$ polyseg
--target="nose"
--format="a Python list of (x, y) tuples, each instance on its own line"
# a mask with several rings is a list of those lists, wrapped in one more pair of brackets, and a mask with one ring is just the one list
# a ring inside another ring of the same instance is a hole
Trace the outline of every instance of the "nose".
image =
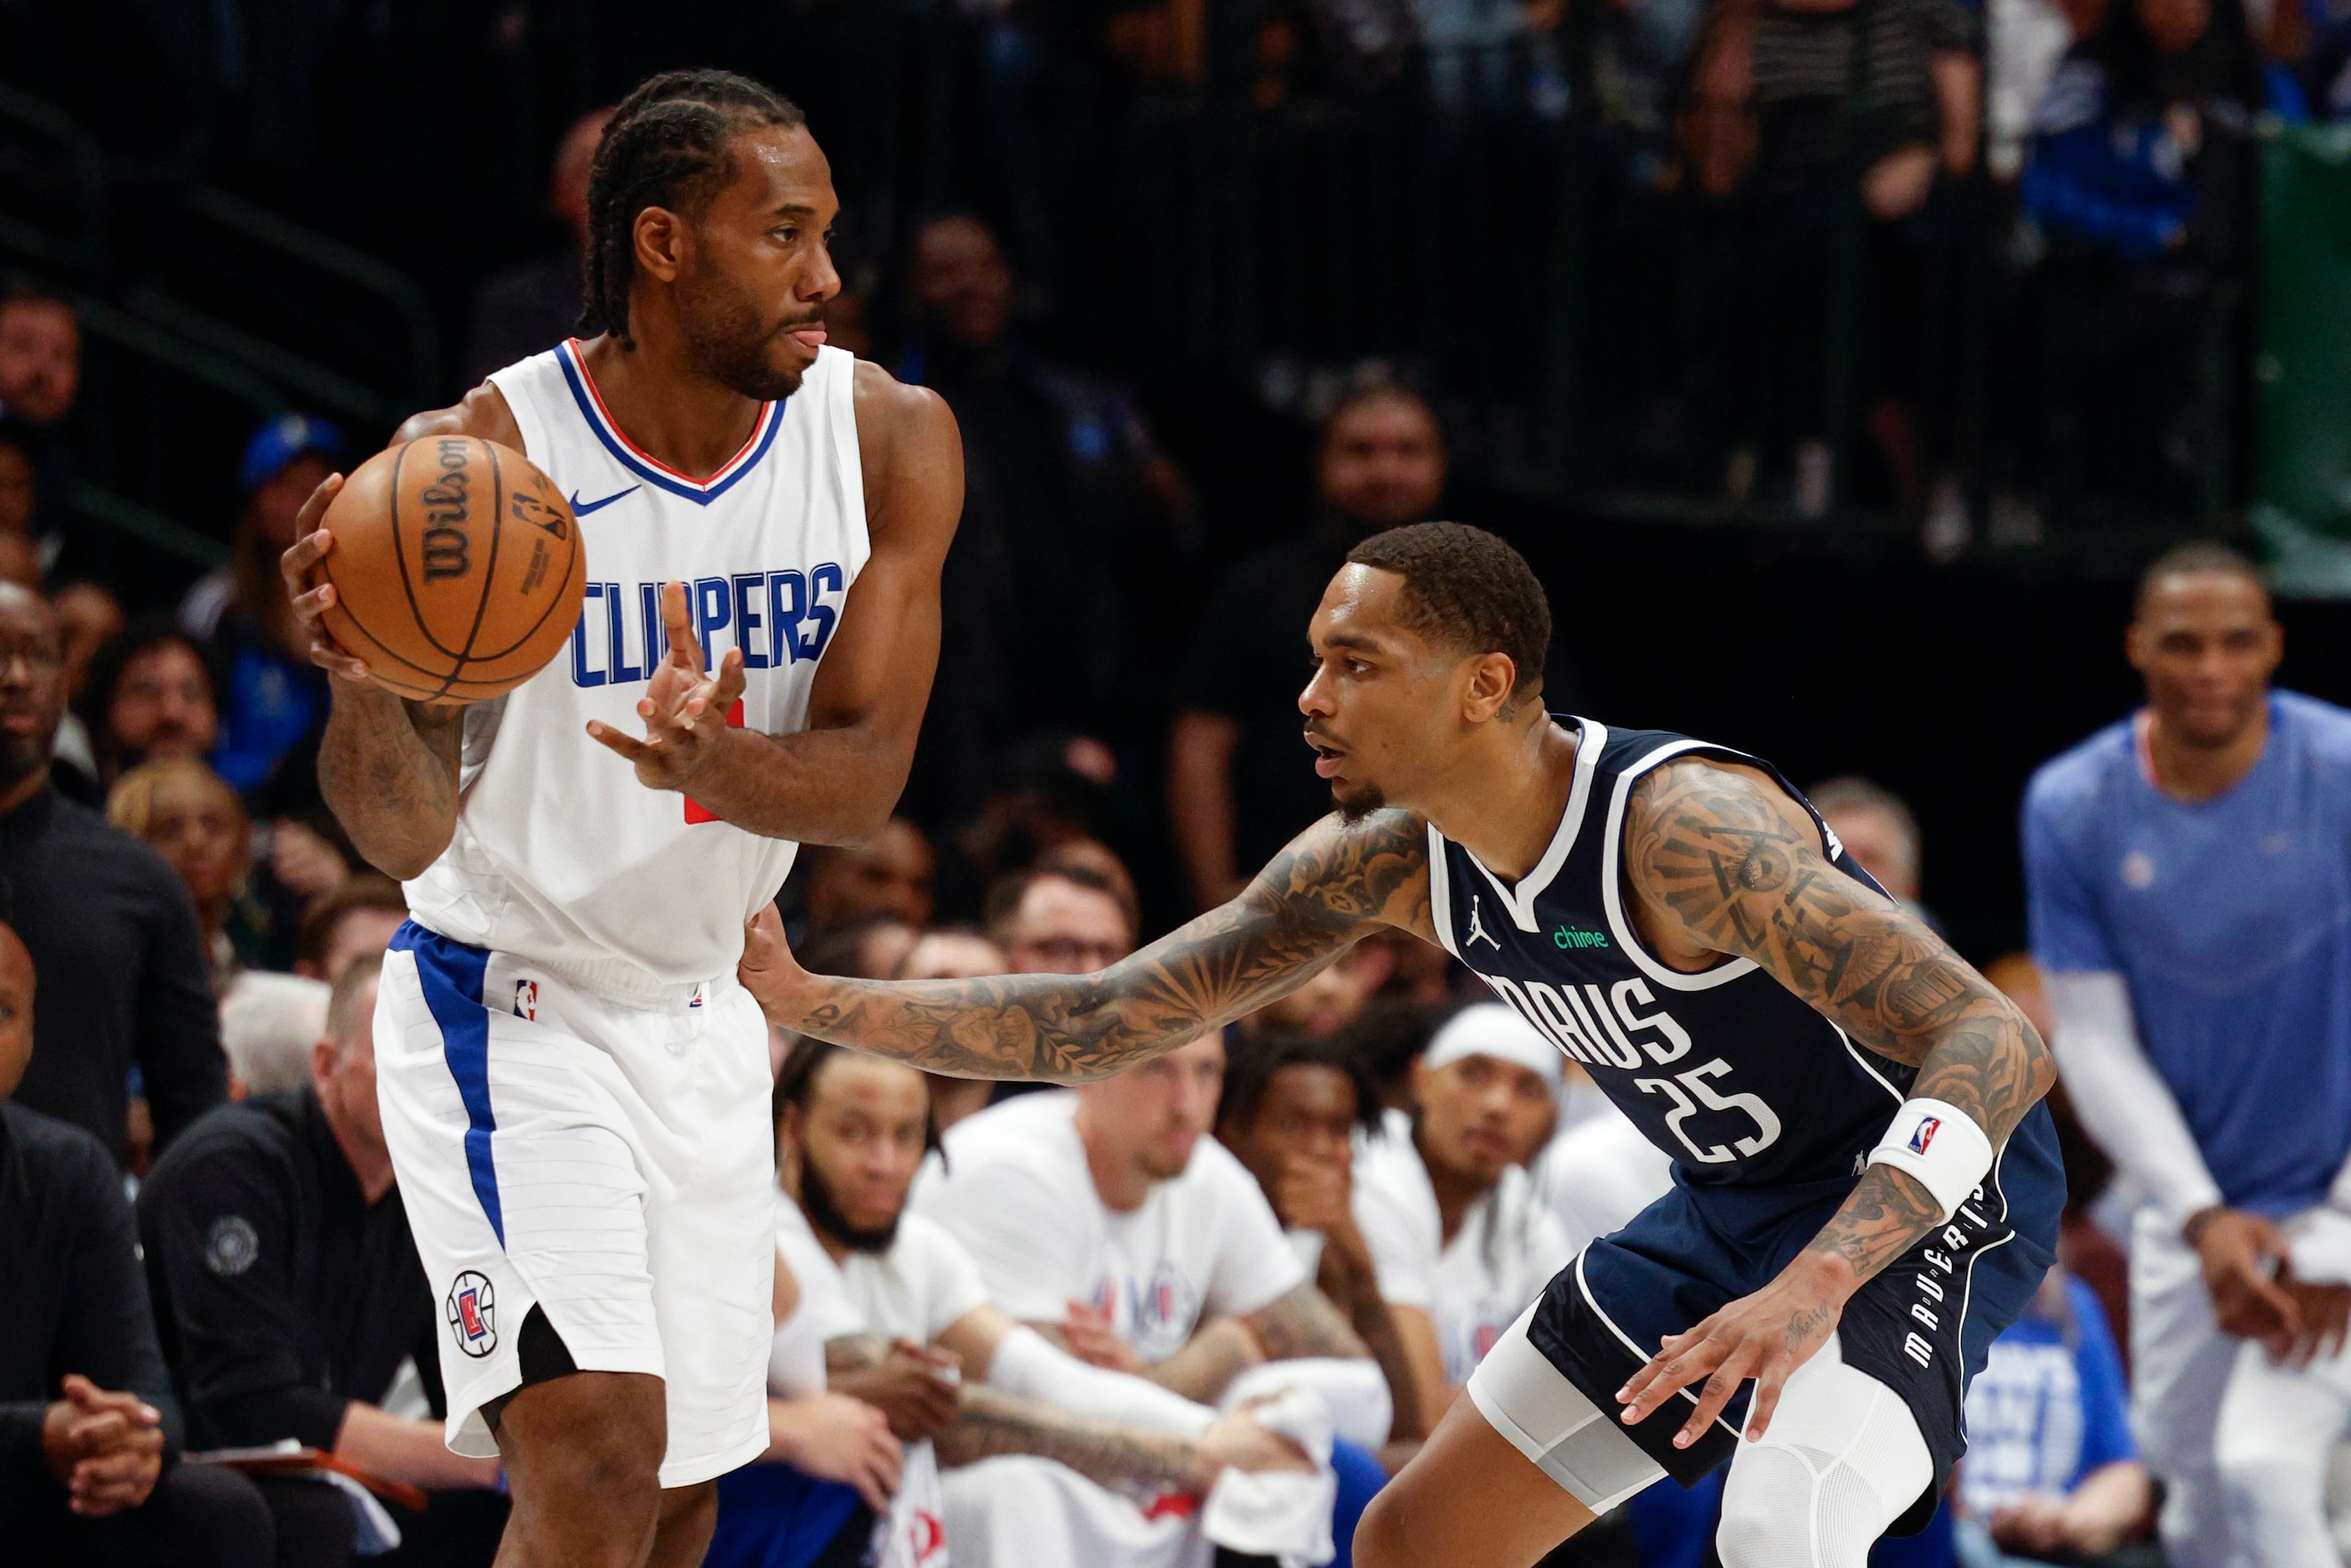
[(826, 301), (839, 295), (841, 282), (828, 245), (820, 242), (812, 248), (810, 259), (810, 267), (798, 291), (799, 298), (811, 302)]
[(1333, 710), (1327, 670), (1319, 665), (1301, 691), (1296, 702), (1302, 714), (1309, 717), (1328, 716)]

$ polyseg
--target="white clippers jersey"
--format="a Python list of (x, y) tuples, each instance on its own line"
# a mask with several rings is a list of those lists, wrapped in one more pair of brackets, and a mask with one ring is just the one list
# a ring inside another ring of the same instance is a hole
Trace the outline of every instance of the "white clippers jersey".
[(629, 763), (585, 733), (591, 717), (632, 736), (643, 733), (635, 708), (666, 648), (658, 603), (663, 582), (683, 581), (708, 668), (730, 648), (743, 650), (747, 687), (729, 722), (773, 734), (802, 729), (816, 670), (869, 546), (853, 402), (854, 357), (827, 346), (789, 399), (768, 405), (746, 446), (710, 480), (690, 481), (635, 448), (607, 414), (573, 342), (494, 374), (519, 428), (527, 454), (571, 500), (587, 551), (587, 600), (569, 649), (516, 691), (465, 712), (459, 816), (450, 848), (405, 890), (415, 919), (447, 938), (539, 961), (585, 985), (627, 993), (696, 983), (731, 973), (740, 956), (742, 921), (780, 888), (798, 846), (719, 822), (684, 795), (642, 786)]

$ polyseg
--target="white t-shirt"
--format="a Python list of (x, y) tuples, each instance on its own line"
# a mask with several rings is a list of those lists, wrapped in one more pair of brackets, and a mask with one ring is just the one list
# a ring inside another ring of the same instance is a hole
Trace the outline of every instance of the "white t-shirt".
[(910, 1209), (943, 1226), (969, 1250), (992, 1303), (1017, 1320), (1059, 1323), (1073, 1299), (1107, 1309), (1114, 1330), (1147, 1361), (1162, 1360), (1186, 1344), (1205, 1317), (1246, 1315), (1306, 1281), (1304, 1272), (1257, 1183), (1228, 1150), (1203, 1136), (1180, 1178), (1153, 1185), (1144, 1203), (1130, 1213), (1113, 1212), (1098, 1197), (1073, 1119), (1080, 1100), (1073, 1091), (1022, 1096), (967, 1118), (946, 1133), (944, 1164), (929, 1164), (916, 1182)]
[(1442, 1218), (1426, 1168), (1413, 1141), (1410, 1118), (1402, 1111), (1389, 1110), (1380, 1133), (1361, 1142), (1354, 1159), (1352, 1210), (1374, 1261), (1384, 1299), (1427, 1311), (1437, 1332), (1448, 1384), (1462, 1385), (1493, 1344), (1574, 1253), (1557, 1220), (1536, 1201), (1525, 1170), (1508, 1166), (1496, 1187), (1471, 1205), (1450, 1244), (1442, 1243)]
[(1534, 1163), (1532, 1176), (1538, 1201), (1559, 1221), (1573, 1250), (1579, 1251), (1591, 1241), (1619, 1230), (1671, 1188), (1671, 1158), (1653, 1145), (1623, 1114), (1613, 1112), (1559, 1133)]
[(778, 1247), (801, 1288), (804, 1310), (818, 1312), (826, 1340), (858, 1332), (928, 1345), (966, 1314), (987, 1303), (988, 1297), (973, 1259), (946, 1230), (918, 1213), (903, 1213), (892, 1247), (879, 1254), (853, 1251), (837, 1265), (818, 1241), (799, 1205), (780, 1193), (778, 1207)]

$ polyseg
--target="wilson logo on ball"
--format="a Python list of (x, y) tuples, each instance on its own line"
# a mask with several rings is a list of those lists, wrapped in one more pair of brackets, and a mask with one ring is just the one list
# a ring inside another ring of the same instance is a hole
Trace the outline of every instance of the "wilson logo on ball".
[(445, 438), (436, 441), (440, 477), (423, 490), (418, 498), (428, 508), (422, 543), (423, 575), (427, 583), (464, 576), (471, 570), (470, 539), (464, 528), (469, 518), (470, 475), (468, 466), (471, 442), (463, 438)]

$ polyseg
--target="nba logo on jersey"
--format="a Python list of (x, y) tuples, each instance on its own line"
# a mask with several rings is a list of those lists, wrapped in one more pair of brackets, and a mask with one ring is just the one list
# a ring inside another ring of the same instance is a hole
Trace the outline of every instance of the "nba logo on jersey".
[(536, 1022), (538, 989), (535, 980), (525, 979), (517, 983), (514, 1009), (515, 1015)]
[(1911, 1153), (1926, 1155), (1940, 1124), (1939, 1118), (1929, 1116), (1922, 1118), (1908, 1141), (1908, 1148)]

